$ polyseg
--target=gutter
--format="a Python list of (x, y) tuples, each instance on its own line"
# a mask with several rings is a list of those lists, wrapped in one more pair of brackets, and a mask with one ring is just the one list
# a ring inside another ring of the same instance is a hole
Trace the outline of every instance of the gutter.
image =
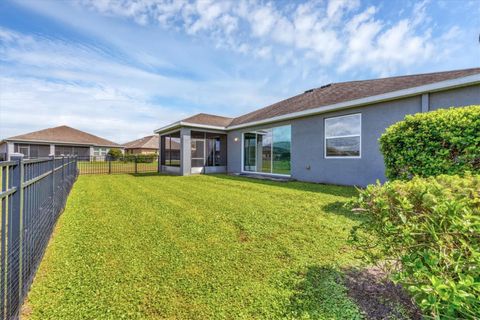
[(209, 125), (199, 124), (186, 122), (182, 121), (179, 121), (174, 123), (160, 128), (153, 132), (157, 134), (162, 133), (166, 131), (171, 130), (182, 127), (189, 127), (207, 129), (226, 131), (227, 127)]
[(15, 143), (16, 142), (25, 143), (36, 144), (34, 143), (47, 144), (69, 145), (86, 146), (100, 147), (119, 148), (124, 148), (124, 146), (120, 145), (103, 145), (91, 143), (70, 142), (66, 141), (57, 141), (41, 140), (37, 140), (15, 139), (5, 139), (0, 142), (11, 142)]

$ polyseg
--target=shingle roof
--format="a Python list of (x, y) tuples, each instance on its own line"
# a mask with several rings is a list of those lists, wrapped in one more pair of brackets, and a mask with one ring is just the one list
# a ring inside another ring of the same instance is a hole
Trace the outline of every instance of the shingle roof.
[(369, 80), (334, 83), (314, 89), (263, 108), (235, 118), (229, 125), (238, 125), (256, 121), (268, 119), (274, 117), (315, 108), (353, 100), (420, 86), (442, 81), (460, 78), (480, 73), (480, 68), (473, 68), (471, 69), (460, 70), (423, 74), (402, 76)]
[(147, 136), (139, 139), (128, 142), (123, 144), (126, 149), (158, 149), (159, 147), (159, 136), (157, 135), (150, 135), (152, 136)]
[(208, 114), (202, 113), (200, 113), (185, 119), (181, 120), (181, 122), (191, 123), (198, 124), (216, 126), (222, 127), (226, 127), (232, 122), (233, 118), (226, 117)]
[(90, 144), (88, 145), (111, 147), (121, 147), (116, 143), (108, 140), (85, 132), (68, 126), (61, 126), (50, 128), (15, 136), (5, 139), (6, 140), (17, 140), (37, 142), (67, 143)]

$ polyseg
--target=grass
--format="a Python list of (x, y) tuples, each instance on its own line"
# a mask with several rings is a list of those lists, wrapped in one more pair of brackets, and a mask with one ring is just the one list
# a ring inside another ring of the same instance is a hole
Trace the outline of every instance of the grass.
[(93, 175), (80, 176), (73, 189), (64, 212), (59, 221), (24, 308), (25, 319), (258, 319), (351, 319), (362, 318), (359, 309), (347, 296), (340, 269), (355, 264), (354, 253), (346, 241), (349, 231), (359, 221), (341, 206), (350, 197), (357, 193), (353, 188), (294, 182), (287, 183), (253, 180), (222, 175), (181, 177), (149, 175)]

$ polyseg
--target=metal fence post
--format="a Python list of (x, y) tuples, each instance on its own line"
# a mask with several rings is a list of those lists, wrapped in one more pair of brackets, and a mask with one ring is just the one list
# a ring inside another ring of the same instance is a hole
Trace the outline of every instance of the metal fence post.
[(50, 156), (51, 168), (51, 191), (52, 207), (55, 208), (55, 156), (53, 155)]
[(109, 174), (111, 174), (111, 160), (112, 159), (108, 158), (109, 168)]
[(62, 189), (65, 183), (65, 156), (62, 156)]
[(137, 165), (137, 156), (134, 156), (135, 170), (135, 174), (139, 173), (138, 172)]
[(12, 154), (11, 160), (17, 162), (17, 165), (13, 168), (12, 177), (12, 187), (16, 188), (15, 192), (12, 196), (12, 206), (9, 210), (8, 225), (8, 262), (7, 295), (7, 317), (13, 316), (16, 308), (21, 300), (22, 284), (21, 273), (22, 275), (22, 245), (23, 237), (22, 233), (23, 223), (23, 187), (24, 173), (23, 154)]

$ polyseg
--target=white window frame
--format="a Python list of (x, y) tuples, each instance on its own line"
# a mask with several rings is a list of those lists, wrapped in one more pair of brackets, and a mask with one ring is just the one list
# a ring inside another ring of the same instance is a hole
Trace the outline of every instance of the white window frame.
[[(361, 159), (362, 153), (362, 114), (360, 113), (352, 113), (354, 114), (350, 114), (344, 115), (325, 118), (324, 119), (324, 128), (323, 132), (324, 136), (324, 158), (327, 159)], [(353, 135), (331, 136), (327, 137), (326, 134), (327, 125), (327, 120), (331, 119), (335, 119), (353, 116), (357, 114), (360, 118), (360, 133), (358, 134)], [(351, 137), (360, 137), (359, 154), (358, 156), (328, 156), (327, 153), (327, 139), (342, 138), (348, 138)]]
[[(291, 173), (289, 174), (270, 173), (258, 171), (248, 171), (244, 169), (244, 135), (248, 133), (255, 133), (256, 137), (256, 142), (257, 140), (258, 132), (258, 128), (257, 130), (247, 131), (245, 131), (241, 132), (241, 173), (250, 174), (266, 175), (271, 176), (287, 177), (291, 177)], [(273, 129), (278, 127), (289, 126), (293, 126), (290, 124), (284, 124), (286, 125), (282, 125), (273, 127), (267, 127), (263, 129)], [(271, 160), (271, 168), (273, 168), (273, 155), (272, 155)], [(256, 148), (256, 159), (258, 158), (257, 156), (258, 152), (258, 148)], [(273, 138), (272, 140), (272, 154), (273, 154)], [(292, 140), (290, 136), (290, 143), (292, 146)], [(292, 147), (290, 150), (290, 154), (292, 154)], [(291, 157), (290, 160), (290, 166), (292, 162), (292, 161)], [(257, 162), (256, 164), (256, 168), (258, 168)], [(292, 168), (289, 169), (292, 170)]]

